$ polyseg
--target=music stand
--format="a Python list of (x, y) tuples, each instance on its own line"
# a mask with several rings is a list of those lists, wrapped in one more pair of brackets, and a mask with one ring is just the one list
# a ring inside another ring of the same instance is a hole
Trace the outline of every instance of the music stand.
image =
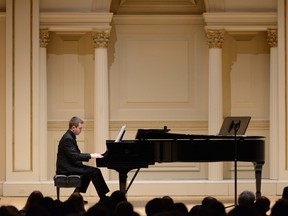
[[(234, 206), (238, 205), (237, 204), (237, 136), (241, 135), (245, 135), (245, 133), (246, 131), (251, 118), (250, 116), (239, 116), (235, 117), (229, 116), (231, 117), (225, 117), (225, 118), (222, 125), (220, 130), (219, 135), (228, 136), (234, 136), (234, 147), (235, 145), (234, 154), (234, 195)], [(232, 206), (227, 206), (230, 207)]]
[[(249, 116), (238, 116), (236, 117), (230, 116), (225, 118), (219, 132), (219, 135), (227, 136), (232, 135), (232, 136), (239, 135), (245, 135), (245, 133), (249, 124), (251, 117)], [(236, 135), (235, 133), (236, 131)]]

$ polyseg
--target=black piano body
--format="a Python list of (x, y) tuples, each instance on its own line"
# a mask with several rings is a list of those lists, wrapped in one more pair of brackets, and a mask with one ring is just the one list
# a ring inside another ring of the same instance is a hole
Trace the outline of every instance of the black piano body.
[[(181, 162), (215, 162), (234, 161), (251, 162), (254, 164), (256, 183), (256, 194), (257, 196), (261, 195), (261, 182), (262, 168), (265, 162), (265, 144), (264, 137), (258, 136), (236, 136), (193, 135), (171, 134), (170, 133), (160, 136), (154, 133), (153, 135), (138, 139), (139, 140), (124, 140), (118, 143), (111, 140), (106, 141), (107, 150), (104, 158), (100, 158), (96, 160), (97, 167), (105, 167), (116, 170), (119, 174), (119, 180), (120, 190), (126, 193), (129, 188), (135, 177), (135, 175), (131, 181), (128, 189), (126, 185), (128, 172), (133, 169), (137, 169), (136, 176), (140, 168), (146, 168), (156, 163)], [(161, 137), (163, 139), (157, 139), (157, 137)]]

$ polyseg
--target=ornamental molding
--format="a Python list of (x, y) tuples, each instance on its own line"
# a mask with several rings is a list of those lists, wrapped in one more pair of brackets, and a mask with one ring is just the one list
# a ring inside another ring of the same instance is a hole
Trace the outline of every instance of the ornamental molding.
[(138, 0), (120, 0), (111, 2), (110, 11), (116, 14), (139, 14), (137, 15), (144, 14), (151, 14), (149, 15), (156, 14), (195, 14), (202, 15), (206, 10), (204, 1), (194, 0)]
[(266, 31), (268, 27), (269, 28), (276, 28), (277, 26), (277, 13), (272, 12), (262, 13), (261, 12), (257, 13), (244, 13), (240, 12), (234, 13), (225, 12), (225, 13), (220, 12), (218, 13), (204, 13), (203, 15), (204, 21), (206, 24), (206, 28), (215, 28), (219, 29), (223, 28), (227, 31), (262, 31)]
[(40, 13), (40, 28), (49, 28), (50, 31), (82, 31), (84, 32), (91, 31), (94, 29), (105, 29), (110, 28), (110, 24), (112, 20), (113, 14), (111, 13), (75, 13), (59, 13), (55, 12), (51, 13), (47, 12), (44, 12)]
[(113, 23), (116, 24), (131, 24), (129, 25), (136, 24), (142, 24), (163, 25), (167, 24), (172, 25), (184, 25), (182, 24), (191, 25), (200, 25), (204, 26), (205, 22), (204, 24), (203, 16), (197, 15), (114, 15), (113, 18)]
[(224, 39), (224, 35), (225, 31), (222, 29), (220, 30), (206, 30), (206, 36), (208, 40), (208, 44), (209, 48), (222, 48), (222, 46)]
[(46, 48), (48, 44), (49, 40), (49, 30), (47, 29), (40, 29), (39, 35), (39, 39), (40, 47), (42, 48)]
[(110, 28), (109, 30), (97, 31), (95, 31), (91, 32), (94, 44), (94, 47), (97, 48), (106, 48), (108, 47), (108, 43), (110, 38), (110, 31), (111, 33)]
[(197, 0), (172, 0), (168, 1), (158, 0), (149, 1), (145, 0), (121, 0), (120, 2), (120, 6), (142, 6), (142, 7), (146, 5), (153, 6), (163, 6), (170, 5), (175, 7), (175, 5), (183, 5), (187, 6), (188, 5), (197, 6)]
[(267, 32), (267, 41), (271, 49), (272, 48), (277, 47), (278, 45), (278, 33), (277, 29), (268, 29)]

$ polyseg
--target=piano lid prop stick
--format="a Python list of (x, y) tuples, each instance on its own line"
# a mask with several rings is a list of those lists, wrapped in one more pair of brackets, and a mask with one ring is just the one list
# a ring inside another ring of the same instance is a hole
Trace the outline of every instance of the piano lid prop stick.
[(125, 195), (127, 193), (130, 187), (134, 181), (134, 179), (135, 179), (137, 175), (140, 170), (140, 168), (138, 168), (130, 182), (125, 192)]

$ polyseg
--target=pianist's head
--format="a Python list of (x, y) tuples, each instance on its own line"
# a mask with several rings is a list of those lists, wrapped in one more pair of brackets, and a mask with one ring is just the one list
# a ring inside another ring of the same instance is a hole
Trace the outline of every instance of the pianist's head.
[(83, 127), (84, 121), (78, 117), (75, 116), (71, 118), (69, 122), (69, 128), (75, 135), (79, 135), (81, 132)]

